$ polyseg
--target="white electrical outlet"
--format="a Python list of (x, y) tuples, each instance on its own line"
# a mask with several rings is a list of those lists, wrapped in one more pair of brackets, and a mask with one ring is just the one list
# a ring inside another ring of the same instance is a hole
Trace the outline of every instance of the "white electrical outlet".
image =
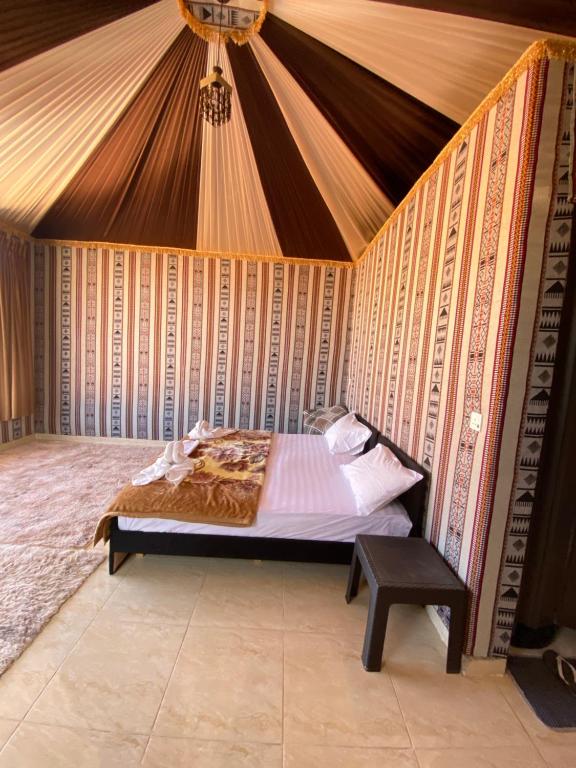
[(480, 432), (482, 423), (482, 415), (478, 412), (471, 412), (470, 417), (470, 428), (475, 431)]

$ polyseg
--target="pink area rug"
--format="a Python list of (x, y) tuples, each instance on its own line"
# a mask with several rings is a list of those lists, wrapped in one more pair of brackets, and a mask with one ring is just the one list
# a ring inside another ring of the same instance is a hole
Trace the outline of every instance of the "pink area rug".
[(58, 549), (38, 546), (10, 545), (0, 545), (0, 674), (16, 659), (66, 600), (73, 594), (105, 558), (102, 550), (90, 550)]
[(97, 522), (116, 492), (140, 469), (155, 460), (161, 451), (161, 447), (152, 447), (48, 441), (34, 441), (15, 445), (0, 453), (0, 674), (16, 659), (46, 623), (105, 558), (104, 550), (89, 548)]
[(34, 544), (57, 547), (86, 547), (91, 541), (99, 517), (120, 488), (140, 469), (153, 462), (161, 452), (161, 447), (152, 447), (48, 441), (34, 441), (15, 446), (0, 453), (0, 544)]

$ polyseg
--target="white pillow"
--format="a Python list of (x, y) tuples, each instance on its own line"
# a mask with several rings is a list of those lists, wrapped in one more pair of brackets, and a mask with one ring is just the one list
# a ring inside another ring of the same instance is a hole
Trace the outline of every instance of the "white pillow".
[(351, 487), (356, 502), (357, 514), (363, 516), (368, 515), (384, 507), (421, 480), (423, 476), (417, 472), (407, 468), (400, 462), (390, 449), (379, 443), (376, 447), (349, 464), (340, 467)]
[(324, 437), (327, 441), (330, 452), (336, 454), (343, 454), (356, 455), (362, 451), (366, 442), (371, 435), (371, 430), (356, 419), (354, 413), (348, 413), (337, 421), (324, 433)]

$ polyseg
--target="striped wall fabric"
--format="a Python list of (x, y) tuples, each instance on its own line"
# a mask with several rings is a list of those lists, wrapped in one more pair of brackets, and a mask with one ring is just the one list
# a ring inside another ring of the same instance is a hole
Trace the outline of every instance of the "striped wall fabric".
[[(507, 655), (518, 599), (526, 548), (540, 465), (540, 460), (548, 411), (550, 406), (563, 304), (566, 291), (571, 242), (573, 237), (574, 189), (574, 168), (575, 128), (573, 103), (575, 79), (574, 63), (565, 67), (562, 91), (561, 113), (554, 142), (541, 146), (541, 151), (553, 154), (554, 166), (552, 193), (548, 210), (538, 212), (545, 217), (545, 236), (542, 265), (537, 288), (537, 305), (522, 412), (522, 419), (516, 449), (515, 468), (509, 504), (504, 548), (502, 553), (490, 643), (490, 655)], [(535, 226), (541, 226), (542, 221), (536, 221)]]
[[(432, 473), (426, 535), (470, 588), (470, 605), (466, 652), (482, 656), (506, 651), (506, 638), (491, 643), (494, 604), (510, 502), (523, 482), (516, 454), (524, 455), (527, 425), (522, 408), (530, 372), (545, 342), (534, 338), (534, 318), (538, 311), (539, 282), (545, 253), (559, 247), (564, 261), (554, 260), (547, 272), (564, 270), (571, 207), (564, 192), (562, 238), (549, 247), (546, 222), (557, 199), (551, 196), (550, 182), (560, 153), (567, 154), (557, 127), (560, 106), (573, 73), (564, 62), (541, 59), (530, 64), (435, 169), (418, 185), (388, 223), (357, 268), (346, 405), (366, 417)], [(482, 414), (480, 433), (470, 429), (470, 413)], [(561, 309), (561, 290), (554, 295), (554, 313)], [(538, 451), (531, 453), (531, 468), (537, 472)], [(553, 358), (546, 356), (548, 378), (552, 376)], [(518, 529), (518, 522), (509, 523), (509, 535)]]
[[(34, 432), (34, 413), (23, 413), (16, 418), (4, 421), (0, 419), (0, 446), (30, 435)], [(28, 242), (30, 250), (32, 247), (31, 238), (21, 233), (16, 231), (0, 222), (0, 241), (6, 238), (15, 239), (18, 243), (17, 250), (20, 251), (20, 246)], [(34, 270), (30, 269), (30, 296), (34, 297)], [(30, 307), (30, 318), (33, 315), (34, 309), (32, 305)], [(34, 342), (30, 337), (30, 345)], [(26, 251), (31, 255), (31, 250)], [(0, 259), (2, 255), (0, 250)]]
[(33, 414), (29, 416), (8, 421), (0, 422), (0, 446), (33, 434), (34, 430), (34, 419)]
[(60, 434), (170, 439), (183, 435), (200, 417), (218, 425), (292, 432), (300, 431), (302, 411), (309, 406), (338, 402), (341, 398), (352, 270), (335, 266), (212, 258), (171, 253), (106, 248), (45, 245), (38, 243), (35, 250), (36, 318), (36, 431)]

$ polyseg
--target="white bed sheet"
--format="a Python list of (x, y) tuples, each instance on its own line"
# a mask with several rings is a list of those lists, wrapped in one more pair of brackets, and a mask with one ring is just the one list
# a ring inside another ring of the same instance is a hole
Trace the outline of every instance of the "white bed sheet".
[(350, 463), (355, 457), (332, 455), (323, 436), (275, 434), (273, 438), (255, 525), (248, 527), (232, 527), (192, 523), (154, 518), (118, 517), (118, 523), (120, 530), (155, 532), (190, 533), (251, 537), (302, 539), (322, 541), (353, 541), (359, 533), (398, 536), (408, 536), (412, 524), (402, 504), (396, 501), (378, 512), (364, 517), (354, 514), (355, 504), (351, 489), (339, 468), (341, 464)]

